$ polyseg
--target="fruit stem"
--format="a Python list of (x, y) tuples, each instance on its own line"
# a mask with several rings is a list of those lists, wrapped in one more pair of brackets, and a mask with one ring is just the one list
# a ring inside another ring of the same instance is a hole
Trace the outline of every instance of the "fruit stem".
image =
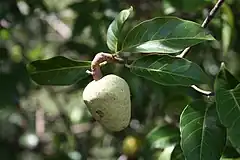
[(101, 66), (100, 64), (104, 62), (118, 62), (123, 63), (124, 61), (124, 60), (120, 58), (115, 54), (106, 53), (100, 52), (101, 53), (97, 53), (94, 58), (91, 64), (91, 70), (92, 70), (91, 72), (93, 79), (97, 81), (98, 80), (102, 78)]

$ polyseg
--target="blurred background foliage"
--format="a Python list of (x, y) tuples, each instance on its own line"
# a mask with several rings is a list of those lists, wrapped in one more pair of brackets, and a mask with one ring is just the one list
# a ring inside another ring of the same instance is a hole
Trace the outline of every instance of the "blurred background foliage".
[[(39, 59), (44, 59), (58, 55), (62, 55), (74, 59), (91, 60), (96, 53), (107, 51), (106, 38), (106, 33), (108, 26), (117, 14), (123, 9), (133, 6), (134, 14), (126, 26), (126, 30), (143, 20), (159, 16), (175, 16), (201, 23), (216, 1), (212, 0), (0, 0), (0, 157), (4, 160), (40, 160), (44, 159), (51, 160), (79, 160), (84, 159), (95, 160), (99, 159), (106, 160), (117, 159), (121, 160), (130, 159), (153, 159), (166, 160), (170, 159), (173, 148), (172, 144), (179, 139), (178, 127), (179, 115), (184, 107), (195, 98), (204, 98), (200, 94), (190, 88), (180, 87), (165, 87), (132, 75), (128, 70), (117, 64), (107, 65), (104, 69), (104, 74), (114, 73), (125, 78), (130, 85), (132, 97), (132, 120), (128, 128), (119, 133), (111, 133), (105, 130), (93, 120), (81, 98), (82, 90), (91, 79), (90, 77), (80, 81), (76, 85), (65, 87), (50, 87), (38, 86), (30, 80), (25, 67), (26, 63)], [(240, 35), (239, 31), (240, 25), (239, 13), (240, 0), (227, 0), (222, 8), (208, 28), (218, 41), (208, 42), (195, 46), (191, 51), (187, 58), (200, 65), (208, 75), (214, 78), (218, 72), (221, 61), (225, 61), (231, 72), (239, 77), (240, 73), (239, 63), (240, 59)], [(173, 154), (179, 154), (179, 148), (175, 147)], [(240, 156), (232, 149), (235, 158)], [(201, 88), (212, 90), (203, 85)], [(161, 132), (157, 130), (161, 127), (164, 128)]]

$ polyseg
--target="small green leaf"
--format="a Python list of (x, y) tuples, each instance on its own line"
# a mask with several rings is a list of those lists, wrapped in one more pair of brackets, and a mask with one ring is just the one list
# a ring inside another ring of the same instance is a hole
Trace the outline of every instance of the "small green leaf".
[(172, 146), (174, 144), (179, 142), (180, 140), (180, 136), (179, 129), (173, 126), (167, 125), (163, 126), (159, 126), (155, 128), (150, 132), (148, 134), (146, 138), (152, 149), (159, 148), (163, 149), (167, 147)]
[(240, 150), (240, 98), (240, 85), (238, 80), (226, 69), (224, 65), (222, 65), (219, 73), (215, 81), (215, 86), (214, 84), (216, 95), (216, 99), (217, 109), (221, 123), (227, 128), (229, 138), (233, 146), (234, 147), (238, 150)]
[(27, 68), (30, 75), (33, 80), (37, 83), (41, 85), (69, 85), (73, 84), (82, 79), (88, 76), (86, 72), (86, 70), (90, 68), (91, 64), (91, 62), (87, 61), (79, 61), (71, 60), (67, 58), (61, 56), (57, 56), (46, 60), (40, 60), (34, 61), (27, 65)]
[(225, 145), (226, 139), (226, 132), (224, 127), (222, 127), (218, 117), (216, 109), (214, 105), (209, 105), (202, 100), (197, 100), (187, 106), (182, 113), (180, 119), (181, 144), (181, 147), (187, 160), (219, 160)]
[(175, 53), (181, 51), (186, 48), (208, 40), (214, 40), (213, 36), (211, 35), (203, 28), (198, 24), (190, 21), (184, 20), (174, 17), (156, 17), (158, 18), (151, 19), (143, 22), (134, 27), (127, 35), (124, 40), (122, 44), (121, 52), (152, 53), (152, 52), (165, 53)]
[(131, 6), (130, 8), (125, 10), (121, 11), (117, 17), (115, 19), (110, 25), (107, 32), (107, 45), (110, 50), (114, 52), (117, 52), (118, 48), (119, 40), (122, 29), (126, 21), (133, 10), (133, 9)]
[(132, 63), (129, 67), (132, 73), (133, 73), (144, 78), (155, 82), (164, 85), (169, 85), (174, 86), (172, 85), (190, 86), (194, 84), (205, 84), (209, 82), (209, 80), (207, 76), (197, 64), (193, 63), (192, 62), (185, 59), (172, 56), (168, 55), (147, 55), (149, 56), (144, 56), (139, 59), (138, 59)]
[(178, 146), (177, 144), (172, 152), (171, 156), (171, 160), (185, 160), (185, 158), (180, 145), (179, 143)]

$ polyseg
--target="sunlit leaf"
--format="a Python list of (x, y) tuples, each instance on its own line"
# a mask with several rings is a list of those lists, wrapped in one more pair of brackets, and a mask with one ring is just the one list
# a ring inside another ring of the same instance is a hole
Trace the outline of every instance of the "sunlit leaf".
[(162, 149), (170, 146), (180, 141), (180, 136), (179, 129), (173, 126), (167, 125), (165, 126), (159, 126), (155, 128), (150, 132), (148, 134), (146, 138), (152, 149), (155, 148), (162, 148)]
[(171, 160), (185, 160), (185, 158), (182, 151), (180, 144), (178, 144), (178, 146), (177, 144), (172, 152), (171, 156)]
[(197, 100), (187, 106), (182, 113), (180, 119), (181, 144), (181, 147), (187, 160), (219, 160), (222, 152), (224, 148), (226, 139), (226, 132), (224, 127), (220, 123), (215, 106), (216, 105), (209, 105), (202, 100)]
[(85, 71), (90, 68), (91, 62), (85, 61), (77, 61), (66, 58), (61, 56), (57, 56), (46, 60), (39, 60), (31, 62), (27, 67), (30, 75), (33, 80), (37, 83), (41, 85), (69, 85), (73, 84), (89, 75)]
[(133, 10), (133, 9), (131, 6), (130, 8), (125, 10), (121, 11), (117, 17), (115, 19), (110, 25), (107, 32), (107, 45), (110, 50), (114, 52), (117, 52), (118, 48), (118, 43), (122, 29), (126, 21)]
[(240, 88), (239, 81), (226, 69), (224, 64), (222, 64), (221, 69), (215, 81), (215, 85), (216, 99), (217, 109), (221, 122), (227, 129), (229, 138), (234, 148), (235, 147), (239, 152), (240, 148), (240, 97)]
[(222, 8), (223, 13), (222, 16), (223, 21), (222, 32), (222, 41), (223, 53), (225, 54), (227, 53), (231, 43), (233, 37), (234, 29), (234, 18), (231, 8), (225, 3)]
[(131, 52), (150, 53), (154, 52), (165, 53), (175, 53), (180, 51), (187, 47), (192, 46), (207, 40), (214, 40), (214, 38), (204, 29), (198, 24), (190, 21), (184, 20), (174, 17), (156, 17), (158, 18), (151, 19), (143, 22), (134, 27), (127, 35), (124, 40), (120, 52)]
[(134, 61), (129, 67), (132, 73), (133, 73), (144, 78), (155, 82), (164, 85), (174, 85), (189, 86), (195, 84), (205, 84), (209, 81), (207, 76), (197, 64), (193, 63), (192, 62), (185, 59), (172, 56), (168, 55), (148, 55)]

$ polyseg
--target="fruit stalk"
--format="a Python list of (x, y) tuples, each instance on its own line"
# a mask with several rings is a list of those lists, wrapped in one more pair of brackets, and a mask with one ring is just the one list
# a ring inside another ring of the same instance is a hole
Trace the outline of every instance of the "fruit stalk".
[(91, 70), (93, 71), (89, 72), (92, 74), (94, 80), (96, 80), (96, 81), (102, 78), (102, 74), (100, 66), (101, 63), (106, 62), (110, 63), (113, 62), (123, 62), (123, 59), (119, 58), (116, 54), (112, 54), (100, 52), (101, 53), (96, 54), (96, 55), (93, 60), (91, 64)]

